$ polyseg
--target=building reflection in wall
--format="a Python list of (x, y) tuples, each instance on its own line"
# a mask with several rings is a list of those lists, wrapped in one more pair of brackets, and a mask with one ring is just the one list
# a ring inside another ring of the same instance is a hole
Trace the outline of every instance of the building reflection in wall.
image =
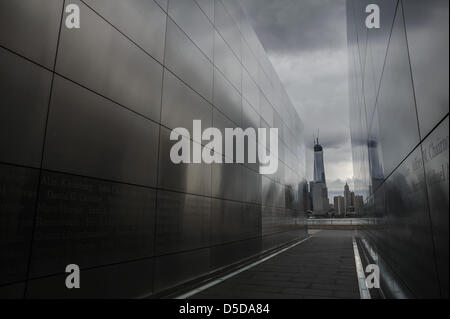
[[(352, 149), (356, 187), (366, 198), (364, 216), (377, 218), (378, 225), (359, 232), (365, 242), (375, 248), (383, 262), (379, 264), (382, 273), (395, 273), (395, 284), (381, 280), (388, 297), (401, 287), (401, 295), (416, 298), (448, 298), (449, 240), (448, 218), (449, 200), (449, 155), (448, 151), (449, 107), (448, 87), (449, 83), (449, 33), (449, 2), (445, 0), (422, 1), (418, 0), (347, 0), (349, 62), (350, 114)], [(365, 25), (366, 14), (365, 9), (368, 4), (377, 4), (381, 11), (380, 29), (367, 29)]]

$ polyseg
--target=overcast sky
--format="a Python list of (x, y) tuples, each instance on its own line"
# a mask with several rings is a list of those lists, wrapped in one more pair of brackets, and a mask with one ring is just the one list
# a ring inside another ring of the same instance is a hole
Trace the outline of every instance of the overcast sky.
[(305, 125), (305, 138), (307, 146), (307, 178), (311, 181), (313, 173), (313, 136), (320, 128), (320, 143), (324, 146), (325, 169), (331, 200), (336, 191), (342, 191), (346, 181), (352, 181), (353, 174), (349, 127), (348, 101), (346, 17), (345, 0), (240, 0), (272, 63)]

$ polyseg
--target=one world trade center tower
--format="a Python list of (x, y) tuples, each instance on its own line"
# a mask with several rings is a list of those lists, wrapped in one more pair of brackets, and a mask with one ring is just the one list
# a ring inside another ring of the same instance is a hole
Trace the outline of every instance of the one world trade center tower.
[(324, 166), (323, 153), (323, 149), (319, 142), (318, 137), (315, 142), (314, 149), (314, 182), (319, 183), (326, 183)]

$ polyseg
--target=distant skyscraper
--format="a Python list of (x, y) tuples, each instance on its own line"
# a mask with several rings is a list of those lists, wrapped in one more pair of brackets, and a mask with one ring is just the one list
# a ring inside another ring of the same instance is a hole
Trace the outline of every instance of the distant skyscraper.
[(359, 195), (356, 195), (354, 199), (354, 210), (357, 215), (361, 215), (363, 213), (364, 205), (363, 196)]
[(335, 196), (334, 199), (334, 206), (335, 214), (338, 215), (344, 215), (345, 213), (345, 204), (344, 197), (342, 196)]
[(313, 206), (313, 211), (315, 215), (323, 215), (329, 212), (329, 206), (328, 191), (325, 183), (317, 182), (312, 182), (311, 185), (312, 202)]
[(349, 212), (350, 211), (351, 203), (351, 193), (349, 188), (348, 183), (346, 183), (344, 189), (344, 198), (345, 212)]
[(372, 181), (371, 185), (369, 185), (371, 193), (379, 187), (382, 183), (384, 179), (383, 168), (382, 164), (380, 160), (380, 154), (381, 150), (378, 144), (375, 140), (368, 140), (368, 157), (370, 170), (370, 174)]
[(318, 138), (314, 143), (314, 181), (310, 183), (310, 187), (311, 197), (313, 209), (314, 214), (321, 215), (328, 213), (329, 209), (329, 205), (328, 192), (326, 184), (323, 155), (323, 149), (319, 142)]
[(319, 139), (317, 138), (315, 142), (314, 149), (314, 181), (317, 183), (326, 183), (323, 155), (323, 149), (321, 145), (319, 143)]

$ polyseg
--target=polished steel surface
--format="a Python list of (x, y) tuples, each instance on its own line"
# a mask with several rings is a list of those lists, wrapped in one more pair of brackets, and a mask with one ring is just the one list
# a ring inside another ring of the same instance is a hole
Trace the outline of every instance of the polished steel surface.
[(410, 53), (411, 65), (413, 78), (415, 85), (415, 90), (421, 137), (426, 136), (434, 127), (449, 111), (449, 75), (448, 71), (449, 67), (449, 1), (443, 0), (434, 0), (430, 3), (417, 0), (408, 0), (403, 2), (408, 42)]
[(222, 245), (215, 246), (211, 248), (210, 262), (211, 268), (218, 268), (238, 262), (240, 260), (253, 256), (257, 254), (261, 251), (261, 238), (252, 239), (234, 242)]
[[(423, 169), (420, 149), (416, 149), (386, 181), (386, 215), (389, 228), (388, 236), (382, 238), (388, 243), (390, 250), (388, 255), (392, 263), (392, 267), (407, 284), (410, 289), (418, 293), (419, 298), (439, 297), (439, 290), (435, 266), (433, 253), (432, 229), (429, 220), (429, 213), (427, 205), (426, 188)], [(409, 250), (408, 247), (415, 247)]]
[(71, 29), (62, 28), (56, 71), (66, 77), (120, 104), (156, 121), (159, 121), (161, 102), (161, 93), (163, 69), (161, 65), (118, 32), (110, 25), (93, 12), (86, 6), (80, 2), (75, 2), (79, 4), (84, 26), (75, 32)]
[(44, 136), (45, 124), (51, 85), (51, 72), (41, 68), (32, 63), (21, 58), (1, 48), (0, 49), (0, 93), (2, 99), (0, 110), (0, 161), (36, 167), (40, 166)]
[(243, 179), (242, 170), (245, 169), (242, 165), (236, 164), (232, 164), (225, 163), (221, 164), (212, 164), (212, 196), (219, 198), (239, 201), (243, 201)]
[(34, 207), (37, 196), (37, 188), (39, 176), (39, 171), (36, 169), (25, 168), (0, 164), (0, 198), (1, 205), (0, 224), (2, 234), (0, 248), (0, 285), (4, 285), (10, 283), (16, 283), (25, 280), (27, 275), (27, 261), (29, 257), (30, 249), (30, 243), (32, 239), (33, 221)]
[[(158, 125), (71, 82), (56, 76), (54, 83), (48, 123), (43, 166), (48, 169), (147, 186), (155, 186), (157, 169)], [(96, 130), (92, 131), (95, 126)]]
[[(368, 245), (375, 247), (380, 257), (379, 264), (381, 272), (395, 274), (385, 281), (386, 295), (395, 297), (399, 287), (403, 287), (402, 295), (417, 298), (448, 297), (448, 196), (448, 5), (448, 1), (381, 0), (377, 1), (365, 1), (347, 0), (349, 60), (350, 117), (355, 186), (366, 202), (364, 217), (375, 219), (375, 225), (368, 225), (359, 233)], [(375, 2), (382, 9), (380, 29), (366, 29), (364, 5)]]
[(193, 120), (201, 120), (201, 124), (203, 129), (207, 128), (212, 126), (212, 105), (208, 102), (200, 95), (191, 89), (174, 75), (165, 68), (164, 78), (162, 106), (161, 124), (171, 129), (180, 128), (185, 128), (189, 130), (190, 138), (192, 137)]
[(212, 62), (213, 56), (214, 27), (202, 11), (200, 7), (196, 5), (195, 0), (170, 0), (169, 5), (168, 14), (172, 19), (202, 51)]
[(46, 276), (63, 272), (66, 265), (76, 262), (81, 268), (90, 268), (150, 257), (153, 255), (154, 228), (156, 201), (156, 191), (148, 188), (101, 181), (94, 179), (58, 173), (42, 172), (39, 199), (30, 273), (31, 277)]
[(200, 248), (209, 246), (210, 242), (211, 206), (211, 198), (205, 197), (173, 192), (158, 191), (158, 207), (156, 221), (155, 253), (158, 255), (167, 254)]
[[(81, 29), (66, 29), (62, 0), (34, 1), (0, 1), (0, 88), (3, 98), (0, 114), (0, 214), (2, 234), (0, 241), (0, 295), (15, 298), (97, 298), (146, 297), (307, 235), (299, 185), (305, 184), (305, 149), (302, 123), (238, 1), (230, 0), (72, 0), (81, 8)], [(201, 120), (203, 129), (213, 126), (224, 132), (225, 128), (279, 128), (279, 169), (274, 175), (259, 175), (259, 163), (225, 164), (173, 164), (169, 157), (171, 148), (176, 142), (169, 139), (171, 128), (184, 127), (192, 133), (192, 120)], [(65, 266), (72, 262), (81, 266), (83, 289), (70, 291), (64, 288)]]
[(160, 7), (166, 12), (167, 12), (168, 4), (169, 0), (155, 0), (156, 3), (159, 4)]
[(389, 175), (396, 167), (420, 141), (417, 119), (415, 110), (413, 84), (411, 80), (411, 76), (406, 39), (404, 29), (404, 25), (401, 6), (399, 6), (396, 17), (394, 21), (389, 47), (387, 53), (383, 75), (380, 86), (378, 100), (376, 105), (379, 117), (380, 135), (380, 142), (382, 145), (385, 176)]
[[(143, 260), (127, 262), (115, 265), (110, 265), (98, 268), (87, 269), (83, 271), (83, 289), (76, 289), (68, 290), (62, 282), (66, 279), (66, 274), (54, 276), (47, 278), (34, 279), (28, 282), (25, 298), (36, 299), (44, 298), (66, 299), (84, 299), (88, 298), (105, 299), (144, 298), (152, 295), (154, 259), (145, 259)], [(120, 287), (120, 289), (112, 289), (112, 287)]]
[(214, 199), (212, 203), (212, 208), (213, 212), (211, 222), (211, 241), (214, 245), (245, 239), (245, 218), (249, 218), (248, 212), (244, 212), (244, 208), (243, 204), (238, 202)]
[(150, 55), (161, 63), (163, 62), (166, 21), (166, 16), (164, 12), (154, 1), (140, 0), (129, 0), (125, 2), (121, 0), (85, 0), (84, 2), (90, 6), (107, 21), (113, 25), (142, 48)]
[(241, 168), (242, 180), (243, 184), (242, 185), (242, 201), (249, 203), (254, 203), (261, 204), (261, 187), (257, 186), (261, 184), (261, 175), (259, 175), (257, 171), (244, 167)]
[(255, 110), (259, 110), (259, 89), (250, 75), (245, 69), (243, 69), (242, 76), (242, 94), (244, 98)]
[[(425, 165), (427, 189), (435, 249), (437, 267), (440, 282), (445, 283), (449, 281), (448, 267), (449, 263), (449, 234), (448, 230), (449, 220), (449, 127), (449, 116), (445, 119), (422, 144), (422, 149)], [(442, 296), (448, 297), (449, 293), (448, 286), (442, 285), (441, 290)]]
[(241, 91), (241, 77), (242, 67), (233, 52), (229, 47), (220, 34), (216, 30), (214, 40), (214, 62), (216, 66), (225, 76), (228, 81), (233, 85), (236, 90)]
[(34, 1), (20, 0), (14, 1), (0, 1), (0, 45), (12, 50), (23, 56), (48, 68), (53, 70), (54, 61), (57, 48), (58, 35), (63, 3), (61, 0), (40, 0)]
[(193, 194), (207, 196), (211, 196), (211, 185), (212, 181), (211, 174), (211, 166), (204, 163), (194, 164), (184, 164), (186, 163), (174, 164), (170, 159), (170, 149), (175, 142), (169, 140), (170, 132), (167, 128), (161, 128), (159, 159), (158, 187), (168, 190), (173, 190)]
[(210, 102), (212, 99), (213, 65), (203, 53), (198, 48), (172, 20), (168, 18), (167, 22), (165, 60), (165, 66)]
[(214, 20), (214, 0), (195, 0), (200, 7), (204, 13), (209, 19), (209, 20), (213, 22)]
[[(214, 2), (215, 18), (214, 22), (217, 30), (236, 56), (238, 60), (241, 60), (241, 39), (239, 30), (236, 24), (236, 17), (233, 18), (229, 12), (229, 8), (236, 8), (236, 6), (232, 4), (227, 0), (223, 1), (219, 0), (215, 0)], [(229, 4), (227, 9), (224, 4)]]
[[(216, 70), (214, 74), (214, 89), (213, 102), (216, 107), (230, 119), (238, 125), (242, 122), (242, 97), (238, 92), (225, 78), (220, 72)], [(228, 128), (231, 126), (225, 126)]]
[(206, 248), (204, 249), (194, 250), (180, 253), (156, 257), (155, 260), (154, 285), (155, 291), (160, 291), (174, 286), (181, 283), (194, 279), (199, 276), (206, 273), (210, 270), (210, 248)]

